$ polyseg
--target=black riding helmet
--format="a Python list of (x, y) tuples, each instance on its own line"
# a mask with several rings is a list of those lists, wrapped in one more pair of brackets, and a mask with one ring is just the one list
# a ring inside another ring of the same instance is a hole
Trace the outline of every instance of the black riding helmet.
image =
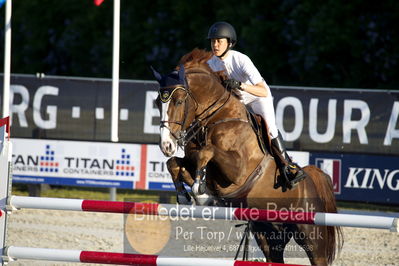
[(229, 46), (226, 50), (220, 57), (224, 56), (227, 52), (229, 49), (233, 48), (237, 41), (237, 37), (236, 32), (233, 26), (230, 24), (226, 22), (220, 21), (222, 22), (217, 22), (212, 25), (209, 29), (207, 39), (216, 39), (227, 38), (228, 41), (230, 45)]

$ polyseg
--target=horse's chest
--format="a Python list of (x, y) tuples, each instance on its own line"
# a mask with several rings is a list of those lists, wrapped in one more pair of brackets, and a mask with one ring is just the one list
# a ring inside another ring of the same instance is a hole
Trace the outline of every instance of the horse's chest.
[(208, 129), (205, 127), (199, 127), (195, 135), (193, 137), (191, 141), (196, 145), (199, 147), (203, 147), (207, 145)]

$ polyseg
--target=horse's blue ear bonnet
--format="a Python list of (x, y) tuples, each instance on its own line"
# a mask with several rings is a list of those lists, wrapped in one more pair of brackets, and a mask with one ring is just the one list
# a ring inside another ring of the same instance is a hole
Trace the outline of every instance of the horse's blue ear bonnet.
[(168, 75), (163, 76), (153, 68), (151, 67), (152, 70), (155, 77), (160, 85), (159, 93), (160, 99), (163, 102), (168, 102), (171, 98), (173, 94), (177, 89), (181, 89), (186, 90), (186, 83), (184, 66), (180, 64), (180, 68), (179, 71), (174, 71)]

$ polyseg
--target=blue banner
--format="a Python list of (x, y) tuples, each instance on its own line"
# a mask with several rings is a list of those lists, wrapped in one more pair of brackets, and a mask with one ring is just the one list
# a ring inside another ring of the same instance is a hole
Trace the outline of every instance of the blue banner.
[(333, 183), (335, 195), (337, 200), (357, 201), (362, 202), (392, 204), (399, 204), (399, 157), (389, 156), (381, 156), (350, 154), (325, 153), (310, 153), (310, 163), (315, 165), (331, 176)]
[(37, 176), (19, 175), (13, 175), (13, 182), (17, 183), (38, 184), (64, 185), (71, 186), (75, 186), (98, 187), (103, 187), (107, 188), (112, 187), (127, 189), (134, 188), (134, 182), (127, 181), (113, 180), (94, 179), (74, 178), (50, 177)]

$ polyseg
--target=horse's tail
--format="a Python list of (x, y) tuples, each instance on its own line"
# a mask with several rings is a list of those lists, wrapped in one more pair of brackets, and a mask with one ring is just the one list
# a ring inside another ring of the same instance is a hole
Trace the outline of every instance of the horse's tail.
[[(310, 175), (315, 185), (319, 197), (322, 201), (324, 205), (325, 210), (324, 211), (328, 213), (337, 213), (337, 209), (335, 197), (334, 195), (332, 182), (330, 176), (325, 173), (315, 166), (314, 169), (319, 173), (315, 175)], [(343, 233), (341, 227), (327, 226), (327, 236), (326, 255), (328, 264), (332, 264), (337, 252), (339, 253), (342, 248), (344, 242)]]

